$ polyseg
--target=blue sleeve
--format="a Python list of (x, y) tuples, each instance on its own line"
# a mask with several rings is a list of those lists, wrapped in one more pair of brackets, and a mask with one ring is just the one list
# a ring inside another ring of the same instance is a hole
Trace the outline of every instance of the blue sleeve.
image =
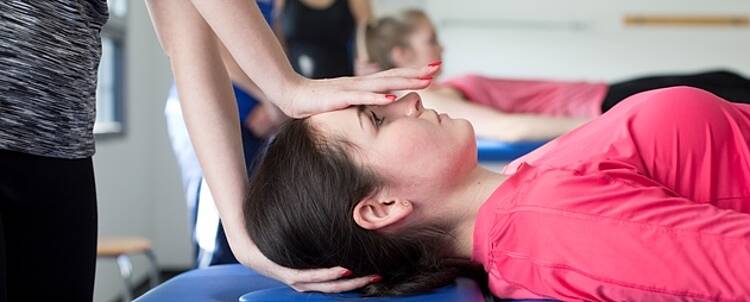
[[(239, 118), (241, 124), (249, 114), (257, 106), (258, 102), (256, 98), (252, 96), (237, 85), (233, 83), (233, 88), (238, 108)], [(269, 25), (272, 24), (273, 18), (273, 0), (255, 0), (266, 21)]]
[(258, 105), (258, 101), (252, 96), (240, 87), (233, 83), (233, 91), (236, 99), (238, 110), (240, 123), (242, 123), (254, 108)]
[(267, 23), (269, 24), (273, 24), (273, 0), (256, 0), (256, 2)]
[[(234, 89), (234, 95), (237, 100), (237, 108), (239, 112), (240, 122), (244, 121), (248, 114), (253, 111), (258, 104), (258, 100), (257, 99), (235, 84), (232, 84), (232, 89)], [(269, 24), (273, 24), (273, 0), (256, 0), (255, 3), (257, 3), (261, 13), (263, 13), (263, 19), (264, 17)]]

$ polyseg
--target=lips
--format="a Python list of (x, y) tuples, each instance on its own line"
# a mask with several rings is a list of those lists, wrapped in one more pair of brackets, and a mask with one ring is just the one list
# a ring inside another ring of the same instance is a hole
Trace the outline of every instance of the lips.
[(437, 113), (438, 122), (442, 124), (443, 121), (451, 121), (452, 119), (448, 114), (444, 113), (439, 113), (438, 115)]
[(439, 124), (441, 124), (444, 118), (451, 118), (446, 114), (441, 114), (436, 111), (433, 109), (428, 109), (430, 110), (425, 110), (422, 115), (424, 115), (424, 113), (430, 113), (435, 116), (435, 121)]
[(440, 123), (442, 122), (442, 118), (441, 118), (440, 114), (439, 114), (434, 110), (430, 109), (432, 110), (428, 110), (432, 113), (433, 113), (435, 117), (437, 122)]

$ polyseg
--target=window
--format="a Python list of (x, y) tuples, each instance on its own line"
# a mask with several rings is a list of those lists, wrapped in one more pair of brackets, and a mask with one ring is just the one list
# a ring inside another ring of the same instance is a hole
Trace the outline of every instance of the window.
[(108, 0), (110, 18), (103, 28), (102, 33), (102, 54), (98, 72), (98, 81), (96, 107), (97, 115), (94, 130), (94, 134), (113, 134), (123, 132), (123, 120), (124, 83), (124, 56), (126, 32), (127, 0)]

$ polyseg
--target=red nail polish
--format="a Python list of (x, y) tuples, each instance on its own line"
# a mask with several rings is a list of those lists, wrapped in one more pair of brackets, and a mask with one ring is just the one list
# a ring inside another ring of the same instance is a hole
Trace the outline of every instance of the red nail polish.
[(349, 277), (353, 275), (353, 272), (352, 271), (347, 269), (346, 271), (345, 269), (345, 271), (341, 273), (341, 277)]
[(428, 66), (433, 67), (437, 66), (442, 64), (442, 61), (435, 61), (429, 64), (428, 65)]
[(384, 96), (389, 99), (391, 101), (395, 101), (397, 97), (397, 96), (392, 94), (388, 94)]
[(422, 76), (424, 77), (420, 77), (417, 79), (424, 80), (431, 80), (434, 78), (431, 76)]
[(382, 281), (382, 277), (380, 276), (376, 276), (371, 279), (370, 283), (374, 284), (375, 283), (380, 283), (378, 282)]

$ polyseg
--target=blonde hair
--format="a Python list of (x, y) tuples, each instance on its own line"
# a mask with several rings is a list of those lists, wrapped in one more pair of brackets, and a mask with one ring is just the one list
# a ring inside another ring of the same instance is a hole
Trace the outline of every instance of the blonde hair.
[(365, 38), (366, 48), (370, 61), (377, 64), (382, 70), (394, 68), (395, 66), (391, 58), (391, 50), (396, 47), (409, 47), (406, 38), (409, 35), (416, 29), (420, 22), (429, 21), (427, 14), (420, 10), (414, 9), (403, 11), (397, 15), (380, 18), (367, 26), (365, 33)]

